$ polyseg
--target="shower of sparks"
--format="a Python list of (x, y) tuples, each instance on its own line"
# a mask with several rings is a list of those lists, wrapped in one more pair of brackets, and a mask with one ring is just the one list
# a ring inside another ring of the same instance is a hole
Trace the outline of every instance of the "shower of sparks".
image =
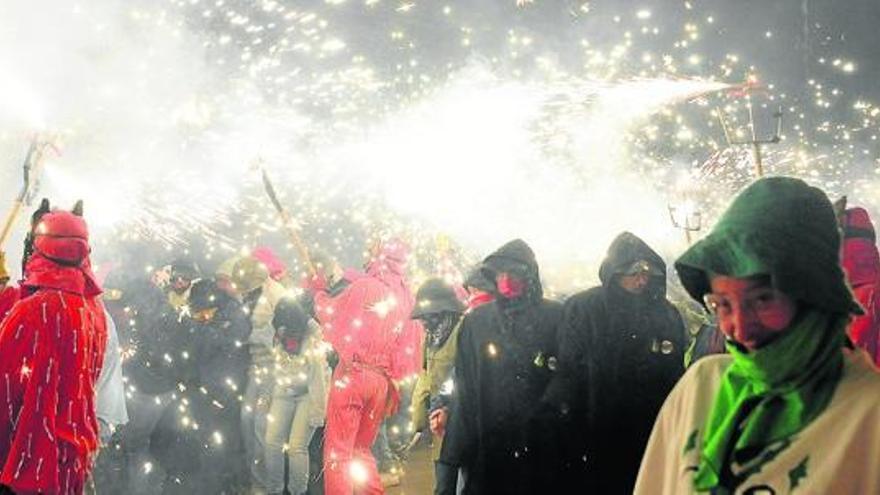
[[(552, 288), (565, 292), (595, 280), (595, 268), (610, 238), (623, 228), (637, 231), (666, 253), (680, 249), (682, 240), (665, 214), (667, 205), (684, 202), (703, 213), (707, 225), (728, 196), (751, 177), (748, 154), (693, 175), (683, 188), (679, 179), (717, 154), (738, 155), (725, 141), (717, 120), (722, 111), (736, 137), (748, 137), (748, 105), (761, 117), (781, 106), (786, 124), (780, 144), (764, 150), (768, 172), (798, 175), (871, 205), (880, 203), (880, 192), (875, 185), (879, 109), (874, 102), (844, 92), (840, 79), (859, 76), (860, 61), (832, 47), (814, 55), (817, 70), (803, 95), (770, 81), (744, 89), (738, 84), (772, 68), (753, 64), (756, 54), (738, 49), (714, 50), (729, 19), (691, 1), (675, 7), (648, 1), (629, 12), (586, 1), (567, 2), (564, 9), (573, 27), (601, 20), (609, 29), (591, 37), (589, 28), (556, 40), (538, 18), (562, 6), (557, 3), (517, 0), (490, 14), (460, 2), (326, 0), (305, 6), (268, 2), (166, 0), (126, 4), (123, 8), (48, 9), (42, 18), (8, 7), (2, 18), (13, 24), (3, 35), (32, 51), (28, 60), (0, 47), (0, 66), (7, 75), (0, 79), (0, 146), (11, 157), (20, 154), (25, 133), (40, 127), (64, 133), (65, 153), (48, 164), (42, 190), (63, 205), (83, 197), (97, 243), (96, 256), (150, 244), (150, 253), (199, 253), (210, 267), (258, 244), (275, 244), (289, 261), (296, 253), (249, 164), (260, 156), (276, 178), (281, 201), (294, 214), (306, 242), (357, 264), (364, 241), (380, 230), (406, 235), (416, 249), (414, 281), (435, 274), (437, 232), (449, 234), (460, 261), (469, 262), (510, 237), (524, 237), (536, 246)], [(77, 50), (63, 64), (63, 78), (33, 61), (58, 58), (57, 45)], [(49, 41), (28, 23), (65, 25)], [(768, 45), (779, 42), (780, 32), (757, 28), (754, 34)], [(117, 51), (104, 58), (79, 56), (110, 45)], [(446, 208), (435, 208), (425, 192), (442, 194)], [(625, 197), (628, 207), (608, 210)], [(92, 88), (70, 95), (73, 87)]]

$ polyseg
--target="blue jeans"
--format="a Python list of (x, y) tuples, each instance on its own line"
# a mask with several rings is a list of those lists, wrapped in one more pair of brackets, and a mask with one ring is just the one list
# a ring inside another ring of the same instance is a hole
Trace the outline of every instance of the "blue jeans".
[(309, 445), (315, 429), (309, 424), (308, 395), (303, 395), (296, 397), (277, 393), (272, 399), (267, 426), (265, 440), (266, 472), (267, 470), (266, 487), (269, 493), (281, 493), (285, 485), (284, 472), (285, 455), (289, 460), (289, 490), (296, 495), (304, 493), (308, 487), (309, 471)]
[(242, 438), (245, 448), (246, 458), (250, 466), (251, 475), (256, 483), (263, 488), (266, 484), (265, 442), (267, 423), (267, 416), (272, 396), (273, 382), (271, 375), (258, 371), (256, 367), (251, 366), (248, 371), (248, 379), (241, 411)]

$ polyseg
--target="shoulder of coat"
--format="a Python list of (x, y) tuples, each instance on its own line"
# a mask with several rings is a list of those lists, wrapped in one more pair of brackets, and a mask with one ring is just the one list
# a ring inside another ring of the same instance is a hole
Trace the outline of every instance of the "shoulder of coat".
[(704, 357), (700, 359), (689, 368), (685, 372), (679, 382), (680, 385), (687, 384), (695, 385), (720, 383), (722, 376), (732, 363), (734, 358), (727, 354), (717, 354)]
[(602, 286), (596, 286), (571, 295), (565, 302), (565, 306), (576, 306), (594, 304), (595, 302), (604, 300), (605, 293)]

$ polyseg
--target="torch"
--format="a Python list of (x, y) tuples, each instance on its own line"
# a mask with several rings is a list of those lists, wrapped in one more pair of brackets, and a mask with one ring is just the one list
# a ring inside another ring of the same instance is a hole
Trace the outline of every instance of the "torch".
[(6, 242), (13, 226), (20, 213), (23, 206), (28, 205), (35, 194), (39, 184), (38, 175), (39, 170), (46, 156), (46, 153), (51, 147), (57, 154), (58, 150), (52, 140), (36, 134), (33, 137), (23, 164), (23, 182), (22, 187), (5, 219), (0, 236), (0, 250)]
[(258, 160), (257, 165), (260, 169), (264, 188), (270, 200), (281, 218), (284, 225), (287, 228), (289, 237), (311, 276), (317, 275), (317, 271), (314, 264), (311, 259), (307, 248), (298, 232), (297, 223), (283, 206), (278, 198), (273, 184), (264, 167), (262, 167), (262, 161)]

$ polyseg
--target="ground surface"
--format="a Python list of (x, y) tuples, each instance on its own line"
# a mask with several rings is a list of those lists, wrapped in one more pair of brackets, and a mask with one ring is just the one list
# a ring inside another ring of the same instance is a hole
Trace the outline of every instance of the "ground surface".
[(433, 465), (430, 456), (430, 449), (426, 446), (420, 446), (416, 449), (413, 449), (407, 461), (405, 468), (405, 474), (402, 479), (400, 486), (390, 487), (386, 490), (386, 495), (429, 495), (432, 493), (433, 481)]

